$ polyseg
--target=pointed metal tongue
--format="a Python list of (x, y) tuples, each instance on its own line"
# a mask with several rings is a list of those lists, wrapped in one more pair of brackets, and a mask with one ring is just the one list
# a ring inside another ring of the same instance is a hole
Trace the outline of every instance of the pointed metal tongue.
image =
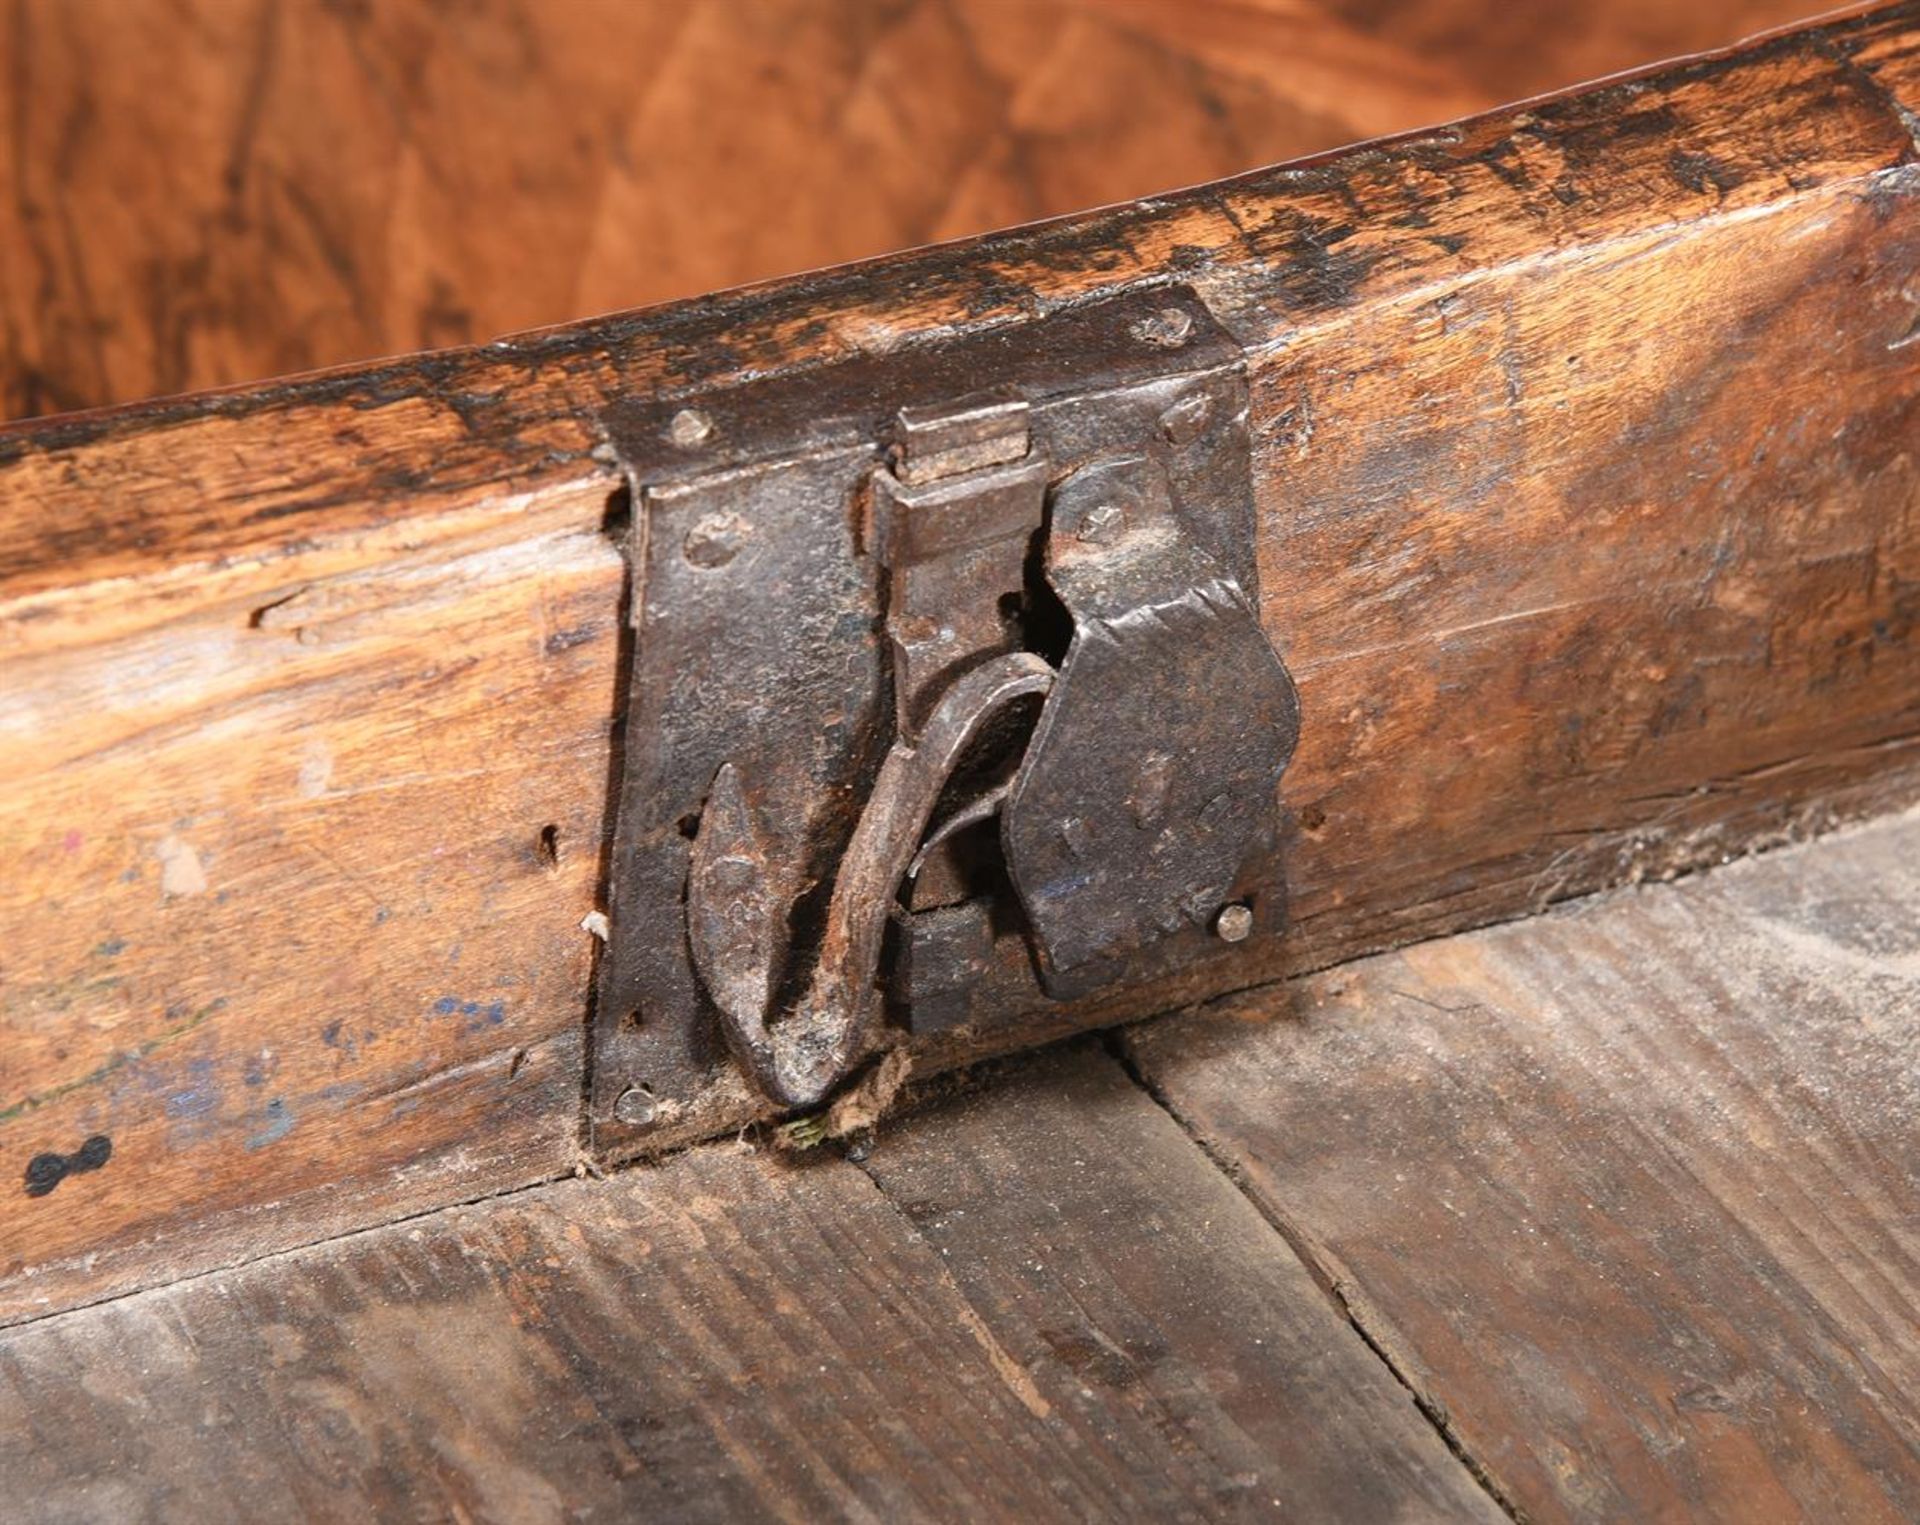
[(772, 997), (774, 956), (787, 905), (771, 880), (767, 848), (743, 791), (737, 769), (730, 762), (722, 765), (713, 781), (692, 849), (687, 894), (688, 934), (695, 965), (710, 996), (734, 1026), (747, 1034), (762, 1033)]

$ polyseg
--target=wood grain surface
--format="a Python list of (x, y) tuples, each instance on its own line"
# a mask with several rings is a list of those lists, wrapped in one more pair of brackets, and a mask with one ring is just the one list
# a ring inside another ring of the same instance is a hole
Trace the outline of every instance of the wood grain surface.
[(1139, 1073), (1248, 1189), (1504, 1497), (1530, 1520), (1904, 1521), (1920, 1514), (1920, 816), (1912, 814), (1817, 845), (1714, 871), (1680, 886), (1620, 893), (1522, 923), (1422, 945), (1303, 981), (1286, 1000), (1250, 995), (1127, 1034)]
[[(0, 1135), (9, 1142), (0, 1238), (0, 1310), (12, 1318), (137, 1278), (157, 1279), (417, 1208), (572, 1169), (582, 1059), (579, 1008), (592, 942), (582, 925), (600, 881), (621, 562), (564, 496), (505, 505), (495, 518), (302, 558), (290, 584), (206, 572), (153, 593), (139, 620), (94, 625), (77, 650), (8, 648), (0, 694), (0, 854), (27, 871), (0, 875)], [(109, 1138), (110, 1165), (40, 1196), (20, 1192), (30, 1158)]]
[(1473, 0), (650, 0), (176, 0), (8, 0), (0, 40), (0, 417), (27, 416), (245, 381), (397, 352), (457, 344), (1118, 202), (1455, 117), (1802, 18), (1810, 0), (1585, 1), (1514, 8)]
[(1108, 1056), (1088, 1051), (1038, 1065), (1011, 1084), (889, 1135), (876, 1181), (837, 1157), (799, 1168), (726, 1144), (612, 1181), (570, 1183), (446, 1213), (0, 1335), (0, 1460), (10, 1521), (444, 1520), (527, 1522), (588, 1518), (953, 1520), (1254, 1519), (1500, 1521), (1501, 1515), (1260, 1216)]
[[(1920, 781), (1920, 519), (1914, 461), (1920, 250), (1913, 112), (1920, 107), (1920, 12), (1910, 2), (1667, 71), (1414, 137), (1007, 235), (488, 346), (0, 431), (0, 845), (0, 1166), (15, 1183), (0, 1222), (0, 1320), (11, 1320), (566, 1170), (575, 1162), (582, 1031), (619, 677), (621, 476), (604, 449), (599, 412), (615, 396), (671, 394), (1032, 317), (1085, 298), (1176, 279), (1192, 285), (1250, 351), (1264, 622), (1299, 679), (1305, 728), (1285, 791), (1294, 931), (1285, 950), (1243, 967), (1248, 984), (1529, 909), (1603, 885), (1671, 874), (1912, 795)], [(95, 1135), (115, 1140), (108, 1164), (27, 1196), (36, 1157), (72, 1157)], [(662, 1147), (739, 1124), (752, 1110), (736, 1087), (659, 1136)], [(1208, 992), (1172, 987), (1131, 991), (1126, 1016)]]
[(1122, 1063), (1088, 1042), (989, 1068), (880, 1129), (863, 1158), (780, 1155), (745, 1141), (711, 1145), (609, 1179), (542, 1186), (0, 1332), (0, 1465), (8, 1520), (43, 1522), (652, 1518), (1532, 1520), (1910, 1520), (1920, 1497), (1920, 1134), (1913, 1126), (1920, 1061), (1920, 814), (1662, 887), (1627, 891), (1491, 931), (1458, 936), (1127, 1030)]

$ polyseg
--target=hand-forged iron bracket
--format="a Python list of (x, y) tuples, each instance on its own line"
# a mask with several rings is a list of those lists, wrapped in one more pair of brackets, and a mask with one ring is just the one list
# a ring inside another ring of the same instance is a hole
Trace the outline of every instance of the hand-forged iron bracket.
[(1277, 788), (1299, 728), (1294, 686), (1259, 622), (1242, 353), (1191, 292), (1159, 289), (940, 344), (611, 411), (605, 425), (634, 485), (632, 675), (595, 1026), (590, 1114), (596, 1151), (610, 1158), (708, 1133), (754, 1110), (730, 1068), (780, 1107), (814, 1107), (880, 1049), (919, 1034), (1016, 1022), (1084, 1023), (1084, 1002), (1141, 981), (1180, 975), (1224, 988), (1285, 922)]
[(784, 908), (769, 891), (766, 851), (732, 763), (723, 764), (709, 798), (691, 857), (688, 897), (688, 933), (696, 963), (737, 1054), (770, 1096), (788, 1106), (803, 1107), (818, 1103), (859, 1057), (880, 1000), (879, 962), (895, 896), (925, 833), (930, 816), (964, 749), (985, 723), (1016, 699), (1048, 692), (1055, 671), (1038, 656), (1017, 651), (964, 674), (946, 690), (916, 742), (897, 741), (883, 764), (838, 869), (821, 944), (805, 993), (792, 1013), (770, 1029), (766, 1017), (774, 997), (772, 930), (785, 923)]

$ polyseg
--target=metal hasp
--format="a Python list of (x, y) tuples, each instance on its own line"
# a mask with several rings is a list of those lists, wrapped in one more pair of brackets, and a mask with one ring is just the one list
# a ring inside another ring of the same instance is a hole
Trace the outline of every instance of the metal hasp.
[(1032, 1018), (1126, 982), (1244, 955), (1243, 945), (1284, 925), (1277, 787), (1298, 733), (1295, 688), (1257, 620), (1245, 372), (1240, 351), (1190, 292), (1161, 290), (935, 345), (609, 414), (606, 427), (634, 482), (632, 675), (596, 1024), (591, 1111), (596, 1149), (609, 1156), (645, 1147), (658, 1120), (696, 1111), (735, 1065), (782, 1108), (819, 1104), (876, 1052), (914, 1033)]

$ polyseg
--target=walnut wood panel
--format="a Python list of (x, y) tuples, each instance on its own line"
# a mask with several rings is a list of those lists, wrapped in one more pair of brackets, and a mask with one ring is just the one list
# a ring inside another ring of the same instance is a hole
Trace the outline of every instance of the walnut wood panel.
[(1252, 995), (1129, 1034), (1141, 1073), (1285, 1230), (1504, 1497), (1532, 1520), (1905, 1521), (1920, 1511), (1920, 1097), (1920, 816), (1910, 815), (1801, 849), (1364, 962), (1302, 982), (1289, 997)]
[(1097, 1518), (1499, 1521), (1502, 1517), (1280, 1239), (1180, 1131), (1103, 1053), (1081, 1053), (887, 1137), (880, 1187), (838, 1157), (798, 1170), (728, 1144), (612, 1180), (539, 1188), (0, 1335), (0, 1471), (8, 1480), (7, 1518), (20, 1522), (298, 1519), (1077, 1520)]
[[(0, 433), (0, 747), (4, 747), (0, 1164), (16, 1183), (43, 1152), (71, 1158), (96, 1131), (133, 1143), (0, 1217), (0, 1317), (13, 1318), (562, 1169), (572, 1160), (581, 1027), (617, 672), (619, 565), (600, 528), (618, 484), (596, 418), (610, 396), (689, 389), (1022, 318), (1142, 283), (1190, 282), (1250, 349), (1265, 621), (1299, 677), (1305, 727), (1285, 793), (1295, 934), (1282, 956), (1246, 962), (1249, 983), (1636, 877), (1675, 872), (1912, 792), (1920, 724), (1920, 527), (1913, 457), (1920, 306), (1917, 9), (1909, 3), (1505, 115), (1001, 237), (496, 344), (257, 388), (46, 422)], [(751, 1104), (720, 1089), (661, 1144), (739, 1123)], [(1143, 987), (1100, 1015), (1138, 1013), (1204, 992)], [(468, 1102), (427, 1106), (408, 1087), (454, 1075)], [(344, 1057), (324, 1037), (333, 1020), (381, 1038)], [(285, 1069), (280, 1088), (245, 1084), (263, 1050)], [(197, 1062), (224, 1077), (216, 1106), (201, 1107)], [(537, 847), (546, 824), (560, 826), (557, 868)]]
[(1468, 113), (1797, 19), (1808, 0), (1701, 0), (1682, 6), (1590, 0), (1527, 12), (1466, 0), (1407, 5), (1189, 0), (541, 0), (321, 4), (314, 0), (10, 0), (0, 43), (0, 417), (81, 408), (477, 339), (1129, 199)]

